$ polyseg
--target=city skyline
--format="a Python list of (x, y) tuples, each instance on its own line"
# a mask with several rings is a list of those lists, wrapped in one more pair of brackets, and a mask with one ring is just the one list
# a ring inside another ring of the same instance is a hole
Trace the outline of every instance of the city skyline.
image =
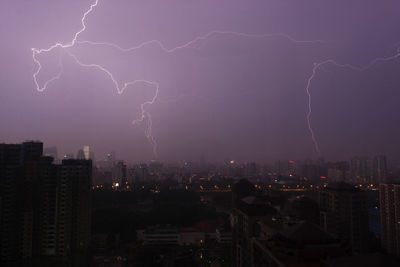
[[(383, 3), (366, 2), (363, 9), (360, 1), (349, 1), (344, 12), (342, 4), (311, 2), (303, 5), (292, 1), (260, 1), (250, 5), (239, 2), (223, 1), (217, 4), (207, 1), (199, 2), (143, 3), (128, 1), (89, 1), (52, 3), (45, 0), (33, 4), (25, 2), (6, 1), (2, 10), (2, 22), (7, 26), (0, 30), (8, 41), (2, 44), (1, 54), (7, 63), (2, 64), (2, 91), (4, 95), (0, 119), (4, 127), (1, 141), (18, 143), (28, 139), (40, 139), (50, 146), (58, 145), (60, 154), (74, 153), (85, 145), (93, 146), (100, 155), (115, 150), (123, 159), (135, 161), (197, 159), (202, 155), (211, 160), (232, 158), (244, 161), (269, 161), (274, 159), (325, 158), (335, 160), (360, 155), (375, 155), (384, 154), (395, 160), (399, 159), (397, 137), (400, 131), (395, 114), (398, 113), (397, 97), (398, 43), (396, 25), (399, 19), (395, 11), (398, 3), (394, 1)], [(98, 64), (111, 71), (120, 86), (127, 82), (136, 81), (120, 95), (104, 72), (88, 68), (86, 64)], [(154, 100), (154, 85), (160, 85), (156, 101), (144, 109), (148, 115), (143, 117), (143, 103)], [(52, 81), (58, 74), (61, 59), (64, 73), (58, 80)], [(58, 43), (62, 44), (41, 54), (36, 52)], [(158, 145), (156, 154), (149, 134), (153, 135)], [(133, 51), (120, 51), (131, 46)], [(47, 81), (51, 81), (46, 88), (41, 89)], [(142, 119), (142, 123), (131, 124)], [(111, 48), (110, 43), (119, 45)]]
[(0, 266), (53, 267), (207, 266), (211, 267), (308, 266), (332, 267), (343, 266), (400, 266), (400, 89), (400, 1), (352, 0), (345, 1), (297, 0), (57, 0), (3, 0), (0, 9), (0, 159)]
[[(153, 162), (131, 166), (117, 159), (115, 152), (108, 155), (106, 164), (97, 167), (89, 158), (93, 152), (88, 145), (79, 150), (75, 159), (68, 157), (57, 161), (57, 150), (54, 146), (43, 150), (43, 143), (31, 141), (18, 144), (0, 144), (1, 253), (0, 261), (7, 266), (55, 266), (159, 266), (161, 262), (185, 262), (178, 266), (270, 266), (271, 262), (289, 266), (300, 266), (314, 263), (318, 266), (335, 266), (336, 260), (346, 266), (360, 265), (365, 260), (372, 266), (397, 266), (399, 255), (397, 217), (399, 188), (398, 181), (399, 169), (393, 172), (387, 165), (386, 156), (354, 157), (350, 162), (296, 161), (277, 162), (274, 167), (252, 163), (239, 163), (232, 160), (221, 166), (207, 164), (204, 158), (200, 163), (176, 165)], [(154, 257), (145, 256), (146, 251)]]

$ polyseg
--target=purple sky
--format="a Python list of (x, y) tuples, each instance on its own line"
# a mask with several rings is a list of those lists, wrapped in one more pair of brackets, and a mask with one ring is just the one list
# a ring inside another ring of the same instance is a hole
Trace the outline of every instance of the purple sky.
[[(273, 159), (318, 157), (308, 129), (306, 117), (308, 100), (305, 88), (314, 63), (329, 59), (358, 66), (365, 65), (375, 58), (393, 56), (400, 45), (400, 2), (396, 0), (381, 1), (357, 0), (324, 1), (268, 0), (243, 1), (235, 0), (100, 0), (98, 5), (86, 19), (87, 29), (77, 39), (101, 42), (112, 42), (124, 47), (135, 46), (149, 40), (158, 39), (168, 48), (176, 47), (214, 30), (259, 34), (284, 33), (298, 40), (323, 40), (327, 43), (294, 43), (283, 37), (249, 38), (232, 35), (215, 35), (173, 53), (165, 53), (157, 45), (150, 45), (134, 51), (125, 53), (103, 46), (77, 45), (67, 49), (84, 62), (100, 64), (112, 72), (120, 83), (140, 79), (155, 81), (161, 85), (158, 101), (146, 109), (153, 117), (153, 134), (157, 141), (160, 160), (198, 159), (202, 154), (209, 160), (231, 158), (246, 160), (267, 161)], [(0, 9), (1, 58), (0, 67), (0, 117), (2, 142), (19, 142), (29, 139), (43, 140), (46, 146), (58, 146), (59, 154), (76, 152), (83, 144), (92, 146), (98, 159), (104, 158), (106, 153), (115, 150), (118, 156), (129, 161), (149, 160), (153, 158), (152, 149), (145, 135), (145, 124), (133, 126), (132, 121), (140, 116), (140, 105), (154, 96), (154, 87), (139, 84), (129, 88), (119, 96), (109, 77), (99, 70), (80, 67), (65, 51), (63, 58), (64, 74), (41, 93), (36, 91), (32, 76), (38, 67), (32, 59), (32, 48), (46, 48), (57, 42), (68, 43), (80, 28), (80, 18), (95, 0), (3, 0)], [(348, 158), (354, 155), (383, 153), (392, 158), (399, 159), (400, 63), (399, 59), (378, 63), (362, 73), (328, 64), (318, 71), (310, 89), (312, 94), (312, 125), (321, 149), (321, 155), (328, 159)], [(44, 67), (37, 78), (41, 83), (57, 74), (60, 49), (38, 56)]]

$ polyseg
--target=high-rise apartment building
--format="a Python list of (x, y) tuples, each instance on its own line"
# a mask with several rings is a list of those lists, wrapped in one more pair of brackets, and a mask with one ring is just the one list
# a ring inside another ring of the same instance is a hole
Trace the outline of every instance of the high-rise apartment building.
[(62, 263), (66, 266), (81, 266), (87, 259), (90, 237), (90, 200), (91, 178), (91, 161), (81, 160), (63, 160), (61, 165), (53, 164), (53, 158), (42, 156), (43, 146), (42, 142), (26, 142), (22, 144), (0, 144), (0, 266), (19, 266), (25, 264), (36, 266), (47, 266)]
[(382, 155), (378, 155), (380, 156), (376, 156), (374, 160), (374, 175), (376, 178), (376, 183), (386, 183), (388, 178), (387, 161), (386, 156)]
[(369, 157), (355, 157), (351, 159), (350, 165), (351, 179), (353, 183), (367, 183), (376, 184), (383, 183), (387, 181), (387, 163), (386, 156), (380, 155), (379, 156)]
[(380, 184), (379, 191), (380, 206), (381, 226), (381, 246), (383, 250), (387, 253), (391, 255), (400, 256), (400, 184)]
[(341, 183), (334, 184), (320, 190), (319, 193), (320, 217), (320, 226), (326, 231), (333, 234), (343, 241), (350, 244), (351, 248), (354, 253), (362, 253), (368, 250), (369, 241), (368, 218), (368, 213), (365, 192), (355, 188), (349, 184)]

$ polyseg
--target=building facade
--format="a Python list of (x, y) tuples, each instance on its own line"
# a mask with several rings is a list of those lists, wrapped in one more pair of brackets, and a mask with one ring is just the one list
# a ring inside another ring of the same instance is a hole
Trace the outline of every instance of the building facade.
[(380, 188), (379, 194), (380, 204), (381, 226), (381, 246), (384, 251), (390, 255), (400, 256), (400, 184), (380, 184)]
[(320, 190), (318, 198), (320, 207), (320, 226), (326, 231), (333, 234), (344, 242), (349, 243), (353, 253), (363, 253), (368, 251), (369, 238), (368, 221), (368, 211), (366, 202), (366, 196), (363, 191), (359, 190), (348, 184), (342, 183), (338, 183), (327, 187)]
[(39, 142), (27, 142), (20, 144), (0, 144), (0, 266), (20, 266), (24, 264), (36, 266), (54, 266), (57, 262), (62, 263), (66, 266), (73, 266), (78, 258), (86, 260), (89, 247), (90, 235), (90, 200), (91, 178), (91, 161), (79, 160), (65, 160), (59, 165), (53, 164), (53, 158), (43, 156), (43, 144)]

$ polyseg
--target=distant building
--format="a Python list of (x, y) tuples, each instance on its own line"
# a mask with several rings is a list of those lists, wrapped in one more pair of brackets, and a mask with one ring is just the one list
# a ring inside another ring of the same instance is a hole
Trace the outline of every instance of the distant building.
[(137, 182), (146, 182), (149, 177), (149, 173), (147, 164), (143, 164), (145, 163), (141, 164), (140, 163), (139, 167), (136, 172), (135, 177)]
[(52, 157), (56, 162), (58, 159), (58, 151), (56, 146), (52, 146), (54, 147), (50, 147), (44, 148), (43, 155), (46, 156)]
[(386, 156), (380, 155), (378, 156), (376, 156), (374, 160), (374, 167), (375, 173), (374, 171), (374, 176), (376, 176), (376, 184), (381, 183), (385, 183), (388, 181), (388, 177), (387, 162)]
[(390, 255), (400, 256), (400, 184), (380, 184), (380, 189), (379, 193), (380, 203), (381, 227), (381, 246), (384, 251)]
[(88, 160), (92, 158), (90, 157), (91, 155), (90, 147), (86, 145), (86, 146), (83, 147), (84, 157), (85, 160)]
[(329, 168), (327, 172), (327, 176), (328, 182), (332, 183), (336, 183), (345, 182), (345, 175), (342, 170), (338, 169)]
[(123, 161), (119, 161), (114, 167), (112, 171), (112, 176), (113, 184), (118, 184), (118, 186), (117, 186), (119, 190), (123, 190), (126, 189), (127, 185), (127, 163)]
[(63, 159), (74, 159), (74, 155), (72, 154), (65, 154), (63, 157)]
[(114, 167), (114, 165), (116, 161), (116, 155), (115, 151), (113, 151), (107, 154), (107, 158), (106, 160), (108, 163), (108, 167), (110, 168)]
[(78, 150), (77, 154), (76, 159), (83, 160), (94, 160), (94, 153), (90, 150), (90, 146), (85, 145), (83, 148)]
[(355, 157), (351, 159), (350, 166), (351, 180), (353, 183), (357, 183), (366, 184), (364, 183), (374, 184), (385, 183), (387, 180), (387, 163), (386, 156), (380, 155), (379, 156), (369, 157)]
[(79, 149), (77, 153), (76, 159), (81, 160), (85, 160), (85, 154), (83, 150), (84, 149)]
[(295, 177), (296, 175), (296, 165), (295, 161), (291, 160), (288, 163), (288, 173), (290, 177)]
[(306, 181), (314, 183), (320, 183), (322, 178), (325, 183), (326, 181), (327, 176), (328, 176), (326, 163), (321, 159), (318, 160), (313, 162), (312, 160), (298, 161), (297, 162), (297, 170), (296, 174), (300, 179), (302, 181)]
[(149, 164), (148, 168), (149, 168), (150, 173), (153, 175), (160, 175), (163, 165), (161, 162), (154, 160), (152, 160)]

